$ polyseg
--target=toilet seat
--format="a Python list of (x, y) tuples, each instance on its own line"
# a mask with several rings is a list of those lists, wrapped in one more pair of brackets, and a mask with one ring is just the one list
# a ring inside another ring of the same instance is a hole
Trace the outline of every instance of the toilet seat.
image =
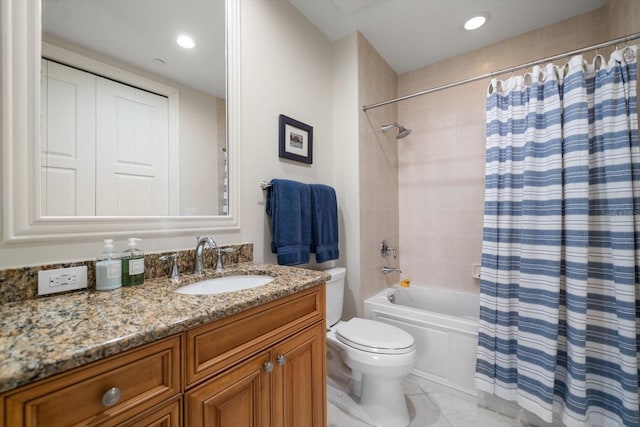
[(348, 346), (365, 352), (381, 354), (405, 354), (415, 350), (414, 339), (409, 333), (397, 327), (376, 321), (358, 318), (354, 318), (346, 322), (339, 323), (336, 329), (335, 336), (339, 341)]

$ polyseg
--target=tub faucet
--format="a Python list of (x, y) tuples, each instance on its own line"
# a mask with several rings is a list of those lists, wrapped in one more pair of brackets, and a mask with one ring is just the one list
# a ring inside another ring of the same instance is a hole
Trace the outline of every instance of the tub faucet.
[(397, 272), (399, 274), (403, 273), (402, 272), (399, 268), (383, 267), (382, 270), (385, 275), (393, 272)]
[(210, 249), (214, 249), (218, 247), (214, 240), (210, 237), (202, 237), (196, 236), (197, 244), (195, 254), (195, 261), (194, 274), (204, 274), (204, 263), (203, 259), (204, 247), (208, 242)]

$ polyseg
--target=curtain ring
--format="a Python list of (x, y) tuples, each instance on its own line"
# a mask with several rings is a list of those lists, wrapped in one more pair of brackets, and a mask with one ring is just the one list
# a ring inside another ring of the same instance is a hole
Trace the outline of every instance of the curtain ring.
[(623, 58), (624, 60), (627, 64), (632, 63), (636, 61), (636, 55), (632, 48), (625, 46), (625, 48), (623, 51)]
[(541, 83), (545, 82), (547, 76), (546, 72), (544, 68), (540, 68), (537, 78), (538, 78), (538, 82)]

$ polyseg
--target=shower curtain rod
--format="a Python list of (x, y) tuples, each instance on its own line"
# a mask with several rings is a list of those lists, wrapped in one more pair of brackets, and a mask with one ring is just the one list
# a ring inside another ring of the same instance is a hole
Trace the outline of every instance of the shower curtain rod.
[(629, 35), (597, 44), (556, 55), (540, 59), (526, 63), (470, 78), (447, 84), (384, 101), (362, 107), (364, 112), (368, 110), (416, 97), (465, 84), (474, 82), (529, 67), (589, 51), (631, 41), (640, 38), (640, 33), (635, 33)]

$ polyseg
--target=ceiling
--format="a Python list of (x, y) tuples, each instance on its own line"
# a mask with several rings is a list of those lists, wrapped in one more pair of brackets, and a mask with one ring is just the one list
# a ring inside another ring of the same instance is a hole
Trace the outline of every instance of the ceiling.
[[(333, 41), (357, 30), (365, 36), (398, 74), (562, 20), (602, 6), (606, 0), (287, 0)], [(221, 98), (225, 98), (224, 0), (43, 0), (43, 30), (54, 36), (144, 69)], [(486, 27), (470, 32), (462, 29), (463, 21), (476, 12), (488, 12), (491, 16)], [(196, 49), (186, 50), (178, 47), (174, 39), (181, 31), (193, 35), (197, 44)], [(157, 58), (165, 62), (153, 61)]]
[[(136, 67), (155, 73), (185, 85), (221, 98), (226, 98), (225, 31), (225, 8), (222, 0), (43, 0), (43, 31), (56, 37), (115, 59), (132, 64)], [(187, 33), (195, 39), (196, 47), (192, 49), (181, 48), (176, 43), (176, 37), (182, 33)]]
[[(329, 38), (334, 41), (356, 30), (360, 31), (396, 72), (400, 74), (469, 51), (575, 16), (602, 6), (606, 0), (288, 0), (292, 4)], [(480, 12), (490, 13), (490, 19), (484, 27), (474, 31), (467, 31), (462, 28), (464, 20)]]

